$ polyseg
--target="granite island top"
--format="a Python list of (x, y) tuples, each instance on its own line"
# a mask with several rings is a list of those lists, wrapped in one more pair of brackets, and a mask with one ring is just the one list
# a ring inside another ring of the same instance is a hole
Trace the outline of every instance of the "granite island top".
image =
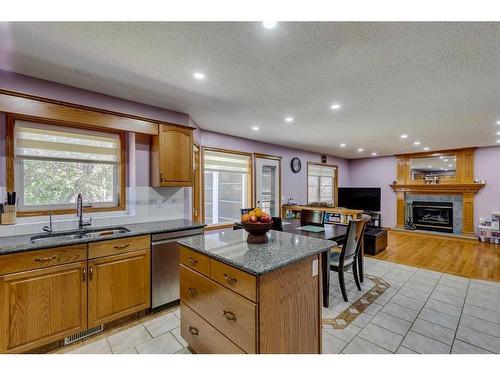
[[(32, 242), (31, 237), (40, 233), (21, 235), (0, 237), (0, 255), (22, 252), (41, 249), (107, 240), (112, 239), (159, 233), (180, 231), (185, 230), (203, 228), (206, 224), (195, 224), (190, 220), (179, 220), (155, 221), (150, 222), (127, 224), (113, 226), (99, 227), (88, 227), (85, 229), (100, 229), (104, 230), (112, 228), (121, 227), (127, 228), (129, 232), (97, 237), (86, 237), (70, 239), (63, 239), (55, 237), (38, 242)], [(56, 233), (62, 235), (66, 233), (70, 233), (75, 231), (57, 231)]]
[(234, 230), (195, 236), (181, 239), (179, 243), (193, 250), (221, 261), (234, 267), (254, 275), (262, 275), (303, 259), (330, 249), (337, 245), (335, 241), (324, 240), (272, 230), (267, 233), (269, 241), (264, 244), (248, 244), (246, 240), (248, 233), (243, 230)]

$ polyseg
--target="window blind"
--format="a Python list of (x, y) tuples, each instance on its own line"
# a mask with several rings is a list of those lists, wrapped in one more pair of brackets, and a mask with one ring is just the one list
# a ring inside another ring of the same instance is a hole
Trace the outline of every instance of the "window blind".
[(81, 129), (75, 129), (66, 127), (26, 122), (17, 120), (15, 128), (15, 157), (34, 158), (59, 159), (70, 160), (118, 163), (119, 159), (119, 134), (98, 132)]
[(334, 167), (321, 166), (317, 165), (309, 165), (308, 168), (308, 175), (312, 177), (312, 176), (321, 177), (334, 177), (335, 169)]
[(250, 157), (245, 155), (232, 154), (214, 151), (206, 150), (204, 157), (204, 167), (205, 171), (219, 172), (234, 173), (249, 173), (250, 169)]

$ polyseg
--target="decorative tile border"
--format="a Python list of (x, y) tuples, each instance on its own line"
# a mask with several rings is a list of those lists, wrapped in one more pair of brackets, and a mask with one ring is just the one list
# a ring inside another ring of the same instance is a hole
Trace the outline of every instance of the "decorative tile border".
[(364, 275), (375, 284), (371, 289), (350, 306), (334, 318), (323, 319), (323, 324), (328, 324), (332, 325), (334, 329), (344, 329), (381, 295), (391, 286), (388, 283), (379, 277), (368, 275)]

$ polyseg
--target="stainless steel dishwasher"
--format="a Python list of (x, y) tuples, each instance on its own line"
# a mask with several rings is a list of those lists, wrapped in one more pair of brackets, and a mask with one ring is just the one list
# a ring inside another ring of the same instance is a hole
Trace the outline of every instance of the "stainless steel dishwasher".
[(152, 309), (171, 303), (179, 299), (179, 245), (177, 241), (185, 237), (194, 236), (203, 234), (203, 228), (199, 228), (181, 231), (162, 233), (152, 235), (151, 280), (151, 305)]

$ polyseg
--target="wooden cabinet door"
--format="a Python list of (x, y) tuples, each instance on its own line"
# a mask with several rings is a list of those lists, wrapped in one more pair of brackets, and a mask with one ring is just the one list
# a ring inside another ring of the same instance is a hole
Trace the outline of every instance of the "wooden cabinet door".
[(150, 307), (150, 249), (136, 251), (121, 255), (105, 257), (89, 261), (88, 276), (88, 311), (89, 327), (97, 326), (145, 309)]
[(193, 147), (192, 130), (180, 127), (165, 125), (160, 125), (159, 130), (159, 151), (160, 186), (191, 186), (193, 178)]
[(87, 295), (86, 262), (78, 262), (43, 269), (9, 274), (0, 277), (0, 352), (16, 353), (26, 351), (47, 344), (87, 329)]

